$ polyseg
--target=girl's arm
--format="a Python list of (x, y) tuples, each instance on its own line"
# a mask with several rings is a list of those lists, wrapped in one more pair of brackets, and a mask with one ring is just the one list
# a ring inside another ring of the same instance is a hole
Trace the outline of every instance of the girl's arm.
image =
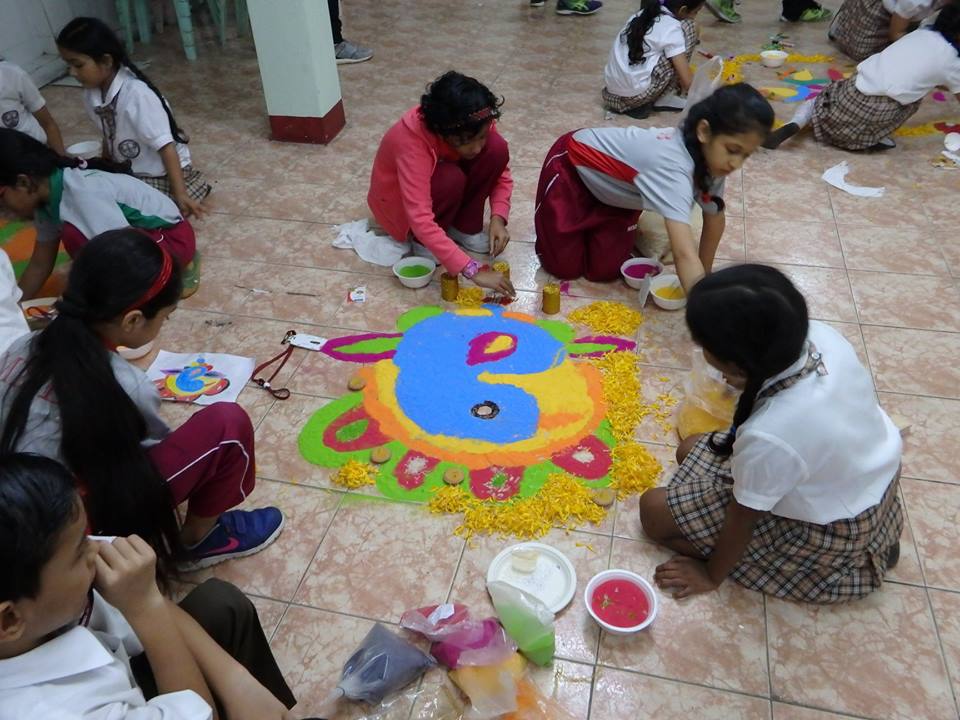
[(908, 33), (911, 22), (909, 19), (895, 13), (892, 14), (888, 30), (888, 36), (889, 42), (893, 43)]
[(688, 293), (694, 284), (705, 274), (704, 265), (701, 260), (694, 242), (690, 225), (676, 220), (665, 219), (665, 225), (670, 242), (677, 273), (684, 291)]
[(670, 59), (676, 73), (680, 87), (685, 94), (688, 91), (692, 82), (693, 76), (689, 63), (684, 53), (680, 53)]
[(34, 249), (27, 266), (19, 282), (23, 300), (29, 300), (34, 298), (53, 271), (59, 248), (59, 242), (36, 242)]
[(705, 561), (678, 555), (655, 569), (655, 580), (661, 588), (673, 591), (676, 600), (716, 589), (738, 564), (752, 539), (755, 526), (765, 513), (739, 504), (735, 499), (731, 499), (726, 509), (724, 523), (709, 559)]
[(159, 153), (171, 185), (174, 200), (186, 218), (192, 215), (202, 218), (206, 211), (201, 202), (194, 200), (188, 195), (179, 157), (175, 143), (171, 142), (161, 148)]
[(711, 272), (717, 250), (725, 228), (725, 213), (721, 212), (715, 214), (703, 213), (703, 224), (700, 241), (699, 252), (699, 257), (706, 275)]
[(33, 113), (38, 122), (45, 132), (47, 137), (47, 144), (56, 152), (61, 155), (65, 155), (65, 149), (61, 132), (58, 125), (47, 107), (46, 105)]

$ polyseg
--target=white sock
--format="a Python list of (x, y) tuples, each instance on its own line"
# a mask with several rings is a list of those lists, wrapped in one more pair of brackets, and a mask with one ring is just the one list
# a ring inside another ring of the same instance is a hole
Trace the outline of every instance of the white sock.
[(814, 111), (815, 99), (809, 99), (801, 103), (790, 122), (797, 124), (799, 128), (805, 128), (810, 122)]

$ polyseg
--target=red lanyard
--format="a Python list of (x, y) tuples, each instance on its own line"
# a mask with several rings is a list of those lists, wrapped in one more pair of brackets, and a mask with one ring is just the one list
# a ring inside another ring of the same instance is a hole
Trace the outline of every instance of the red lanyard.
[[(252, 374), (252, 381), (266, 390), (274, 397), (279, 400), (285, 400), (289, 398), (291, 394), (289, 388), (273, 388), (272, 382), (284, 367), (291, 356), (295, 348), (293, 345), (289, 344), (290, 338), (296, 335), (296, 331), (291, 330), (286, 333), (281, 343), (286, 346), (281, 352), (269, 360), (256, 367)], [(257, 375), (278, 361), (280, 362), (269, 378), (257, 377)]]

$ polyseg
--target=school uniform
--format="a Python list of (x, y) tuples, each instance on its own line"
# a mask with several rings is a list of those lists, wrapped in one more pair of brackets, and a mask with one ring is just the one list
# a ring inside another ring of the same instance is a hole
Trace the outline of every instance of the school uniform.
[[(89, 618), (24, 654), (0, 661), (0, 720), (21, 720), (29, 717), (50, 720), (208, 720), (213, 716), (212, 708), (196, 692), (189, 690), (159, 694), (141, 643), (123, 615), (94, 591)], [(250, 671), (253, 676), (289, 708), (295, 700), (276, 665), (253, 605), (239, 590), (223, 581), (212, 579), (195, 588), (180, 604), (215, 641)]]
[[(116, 380), (133, 402), (144, 421), (144, 435), (141, 442), (154, 466), (167, 483), (174, 506), (187, 501), (189, 512), (201, 517), (216, 517), (241, 503), (255, 487), (255, 463), (253, 427), (248, 415), (238, 404), (222, 402), (201, 408), (179, 427), (171, 430), (160, 415), (160, 398), (156, 387), (143, 372), (114, 352), (109, 352), (109, 360)], [(61, 448), (62, 428), (59, 407), (49, 382), (33, 399), (24, 431), (16, 446), (16, 451), (38, 454), (65, 463)], [(6, 424), (23, 368), (30, 356), (35, 333), (16, 339), (0, 358), (0, 423)], [(95, 532), (114, 535), (113, 529), (94, 526)]]
[(671, 480), (667, 492), (667, 507), (686, 538), (707, 557), (713, 550), (725, 521), (726, 506), (731, 500), (764, 513), (745, 552), (730, 577), (749, 588), (800, 601), (831, 603), (862, 597), (881, 586), (891, 548), (899, 542), (904, 517), (897, 494), (902, 450), (900, 432), (876, 402), (871, 379), (849, 342), (829, 326), (813, 320), (802, 356), (789, 368), (764, 384), (750, 418), (737, 429), (732, 456), (725, 458), (713, 453), (706, 435), (695, 446)]
[(4, 251), (0, 251), (0, 352), (4, 351), (13, 341), (29, 332), (29, 328), (19, 302), (22, 295), (17, 283), (13, 268), (8, 255)]
[(35, 215), (38, 243), (61, 242), (72, 258), (91, 239), (106, 231), (128, 227), (140, 228), (155, 241), (163, 246), (184, 268), (193, 258), (196, 251), (196, 242), (193, 228), (170, 198), (132, 176), (89, 169), (68, 168), (56, 170), (49, 178), (50, 190), (49, 200)]
[(22, 132), (45, 144), (47, 140), (46, 133), (33, 114), (44, 108), (47, 104), (30, 77), (21, 67), (0, 59), (0, 126)]
[(840, 50), (856, 61), (862, 61), (879, 52), (889, 45), (889, 29), (893, 14), (903, 17), (917, 24), (934, 13), (946, 4), (947, 0), (845, 0), (834, 17), (829, 32), (829, 37)]
[(678, 128), (611, 127), (578, 130), (561, 136), (549, 151), (540, 174), (535, 209), (536, 251), (545, 270), (558, 278), (570, 279), (582, 276), (589, 280), (606, 281), (618, 278), (620, 265), (631, 256), (639, 214), (645, 210), (653, 210), (667, 219), (688, 224), (695, 202), (708, 214), (720, 213), (720, 207), (714, 198), (722, 198), (724, 183), (722, 178), (713, 182), (710, 197), (704, 197), (693, 185), (694, 163)]
[(367, 199), (369, 208), (375, 220), (395, 241), (403, 243), (412, 238), (428, 250), (450, 274), (459, 274), (472, 259), (447, 233), (468, 236), (478, 234), (483, 230), (485, 206), (489, 202), (491, 215), (498, 215), (508, 221), (513, 183), (509, 168), (509, 150), (507, 142), (491, 123), (485, 146), (476, 158), (462, 160), (454, 148), (427, 128), (417, 106), (409, 110), (385, 133), (375, 156)]
[[(126, 67), (122, 67), (116, 74), (106, 93), (102, 94), (99, 88), (85, 89), (83, 94), (85, 107), (91, 119), (101, 130), (109, 159), (119, 163), (130, 162), (134, 175), (167, 195), (171, 195), (172, 190), (159, 150), (174, 141), (163, 99)], [(212, 190), (200, 172), (192, 168), (190, 151), (185, 144), (176, 141), (175, 145), (189, 196), (195, 200), (203, 200)]]
[(629, 110), (651, 104), (665, 93), (680, 93), (678, 81), (671, 59), (682, 54), (690, 60), (698, 40), (695, 23), (692, 19), (678, 20), (664, 6), (644, 38), (644, 60), (636, 64), (630, 64), (628, 43), (621, 38), (631, 21), (643, 12), (635, 14), (616, 37), (611, 48), (604, 74), (605, 86), (602, 92), (605, 106), (613, 112), (623, 113)]
[(850, 150), (859, 150), (871, 147), (890, 135), (916, 113), (923, 98), (939, 85), (946, 85), (952, 94), (960, 93), (960, 53), (938, 31), (922, 28), (910, 33), (858, 65), (856, 74), (838, 83), (828, 85), (815, 100), (811, 121), (817, 140)]

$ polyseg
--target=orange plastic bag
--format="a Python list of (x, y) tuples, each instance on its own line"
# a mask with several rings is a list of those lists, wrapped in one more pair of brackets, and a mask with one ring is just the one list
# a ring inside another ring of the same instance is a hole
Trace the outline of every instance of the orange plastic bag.
[(696, 348), (693, 353), (691, 373), (685, 384), (685, 397), (678, 410), (676, 421), (677, 432), (681, 440), (696, 434), (726, 430), (730, 428), (739, 395), (739, 391), (727, 384), (721, 373), (707, 363), (700, 348)]
[(527, 678), (522, 678), (517, 685), (517, 710), (505, 716), (503, 720), (574, 720), (573, 716), (553, 699), (547, 697)]

